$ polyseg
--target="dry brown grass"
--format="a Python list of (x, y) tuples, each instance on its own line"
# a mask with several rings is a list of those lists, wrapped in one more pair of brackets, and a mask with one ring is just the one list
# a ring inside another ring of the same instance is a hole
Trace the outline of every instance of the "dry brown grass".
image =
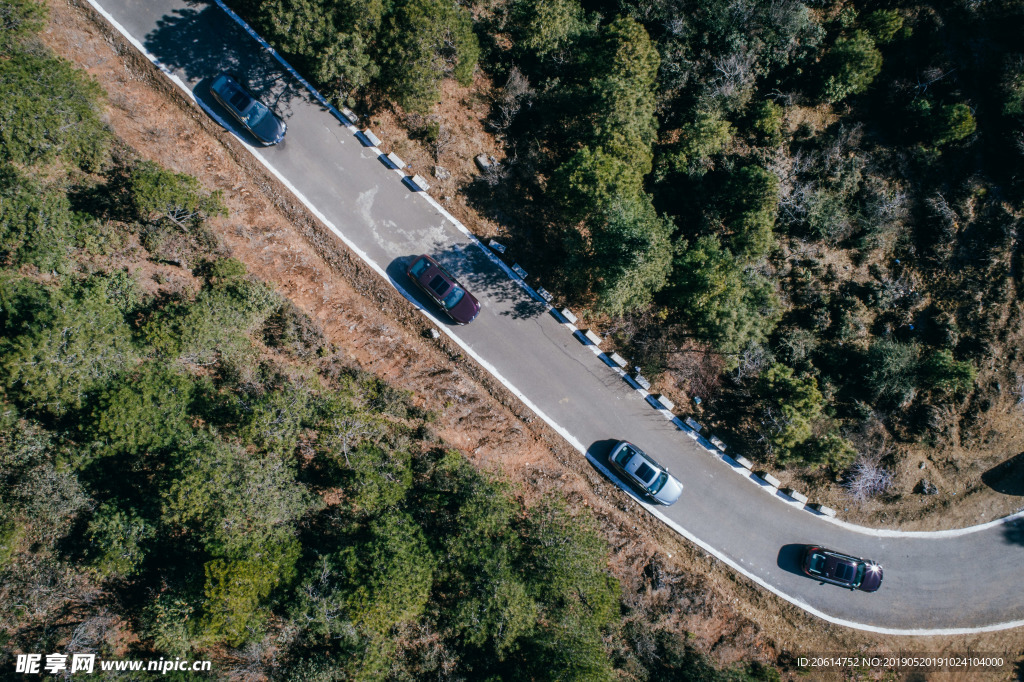
[[(902, 646), (921, 651), (1020, 650), (1023, 633), (1014, 631), (969, 637), (917, 639), (881, 637), (828, 625), (752, 585), (648, 515), (530, 413), (518, 401), (447, 342), (424, 339), (426, 325), (410, 306), (323, 230), (233, 139), (183, 98), (87, 8), (58, 0), (50, 0), (51, 26), (44, 39), (56, 52), (81, 65), (110, 92), (119, 94), (111, 99), (107, 117), (115, 133), (144, 157), (197, 176), (208, 188), (224, 190), (231, 216), (212, 223), (231, 255), (244, 261), (252, 274), (274, 285), (321, 326), (326, 337), (340, 349), (338, 356), (413, 392), (422, 402), (448, 402), (437, 424), (438, 435), (478, 465), (509, 480), (528, 501), (557, 490), (581, 513), (593, 514), (612, 549), (610, 568), (631, 594), (638, 609), (681, 633), (690, 632), (694, 643), (723, 663), (752, 659), (773, 660), (785, 652), (853, 650), (892, 651)], [(465, 141), (444, 157), (456, 180), (466, 181), (474, 172), (471, 158), (482, 150), (499, 156), (479, 122), (486, 103), (448, 83), (440, 114)], [(375, 124), (418, 173), (434, 165), (428, 150), (405, 145), (394, 114), (381, 114)], [(183, 287), (195, 286), (186, 273), (168, 266), (140, 266), (141, 278), (160, 276)], [(480, 235), (494, 230), (452, 199), (456, 215)], [(661, 580), (644, 582), (643, 570), (654, 565)], [(463, 99), (468, 97), (473, 114), (465, 113)]]

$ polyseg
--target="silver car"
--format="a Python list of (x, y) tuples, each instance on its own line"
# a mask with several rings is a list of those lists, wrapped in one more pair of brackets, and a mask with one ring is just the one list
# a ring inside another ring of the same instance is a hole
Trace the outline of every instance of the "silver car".
[(286, 131), (286, 124), (264, 104), (253, 97), (228, 74), (222, 73), (214, 79), (209, 89), (216, 100), (261, 142), (267, 145), (273, 145), (282, 141)]
[(649, 499), (658, 504), (668, 506), (677, 501), (683, 490), (683, 485), (663, 467), (636, 446), (626, 441), (620, 441), (609, 455), (609, 463), (632, 483), (641, 489)]

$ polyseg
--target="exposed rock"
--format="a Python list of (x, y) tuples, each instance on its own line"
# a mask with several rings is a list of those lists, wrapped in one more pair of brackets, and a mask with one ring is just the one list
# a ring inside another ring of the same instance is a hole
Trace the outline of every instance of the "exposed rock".
[(485, 171), (489, 168), (497, 163), (496, 158), (483, 153), (475, 156), (475, 163), (481, 171)]
[(445, 180), (451, 178), (451, 173), (448, 169), (444, 167), (439, 165), (435, 165), (433, 169), (433, 173), (434, 177), (440, 180)]
[(915, 493), (926, 495), (934, 495), (938, 493), (937, 487), (926, 479), (921, 479), (915, 488)]

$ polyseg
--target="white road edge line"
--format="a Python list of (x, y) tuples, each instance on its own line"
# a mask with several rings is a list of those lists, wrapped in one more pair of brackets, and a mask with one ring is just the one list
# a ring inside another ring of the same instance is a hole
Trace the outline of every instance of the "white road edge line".
[[(681, 535), (722, 561), (736, 571), (743, 574), (762, 587), (801, 609), (824, 620), (838, 625), (885, 635), (920, 636), (941, 636), (960, 635), (996, 631), (1024, 626), (1024, 619), (995, 625), (972, 628), (928, 629), (905, 629), (887, 628), (863, 624), (835, 617), (825, 613), (799, 599), (786, 594), (757, 576), (750, 574), (740, 565), (729, 558), (720, 554), (712, 547), (690, 533), (684, 528), (663, 514), (660, 508), (639, 499), (630, 493), (645, 509)], [(587, 459), (607, 476), (622, 485), (617, 476), (595, 458), (588, 454)]]
[[(649, 504), (641, 502), (649, 512), (678, 533), (752, 581), (788, 602), (809, 613), (834, 624), (879, 634), (917, 636), (961, 635), (996, 631), (1024, 626), (1024, 619), (997, 624), (970, 628), (930, 629), (894, 629), (859, 623), (831, 616), (779, 590), (694, 535)], [(439, 325), (442, 331), (570, 444), (612, 479), (617, 481), (605, 467), (588, 455), (587, 450), (575, 437), (549, 417), (467, 344), (453, 334), (446, 325)], [(386, 271), (350, 240), (295, 187), (252, 146), (238, 138), (245, 148), (349, 248), (408, 299), (411, 295), (387, 275)], [(195, 103), (226, 127), (225, 122), (202, 105), (185, 83), (154, 56), (95, 0), (87, 0), (91, 6)], [(947, 537), (990, 527), (1024, 516), (1024, 510), (1013, 516), (971, 528), (948, 531), (921, 532), (905, 531), (880, 531), (839, 522), (853, 530), (888, 537)], [(427, 196), (430, 202), (467, 235), (493, 260), (510, 274), (512, 270), (498, 259), (460, 223)], [(517, 277), (511, 278), (532, 294), (536, 293)], [(416, 306), (426, 318), (435, 321), (425, 310)], [(275, 52), (277, 60), (284, 62)], [(215, 0), (219, 6), (222, 0)], [(319, 95), (312, 87), (305, 85)]]

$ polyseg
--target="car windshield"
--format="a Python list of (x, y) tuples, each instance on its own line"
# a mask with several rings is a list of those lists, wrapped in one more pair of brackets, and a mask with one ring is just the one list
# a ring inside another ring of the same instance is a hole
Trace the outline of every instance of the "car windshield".
[(410, 269), (410, 274), (414, 277), (419, 278), (423, 273), (429, 266), (429, 262), (424, 258), (420, 258), (422, 259), (417, 260)]
[(661, 491), (664, 487), (668, 480), (668, 473), (662, 472), (655, 482), (651, 487), (651, 492), (656, 494)]
[(627, 461), (635, 454), (636, 454), (634, 450), (627, 446), (622, 448), (620, 452), (616, 455), (615, 460), (617, 463), (624, 466)]
[(243, 111), (242, 117), (251, 128), (257, 127), (270, 113), (269, 109), (260, 102), (253, 100), (252, 105), (248, 111)]
[(456, 306), (463, 298), (465, 294), (464, 290), (457, 286), (453, 286), (451, 291), (443, 300), (443, 304), (446, 309), (450, 310)]
[(857, 566), (856, 576), (852, 584), (855, 586), (859, 586), (862, 584), (864, 577), (866, 568), (864, 564), (862, 563)]

